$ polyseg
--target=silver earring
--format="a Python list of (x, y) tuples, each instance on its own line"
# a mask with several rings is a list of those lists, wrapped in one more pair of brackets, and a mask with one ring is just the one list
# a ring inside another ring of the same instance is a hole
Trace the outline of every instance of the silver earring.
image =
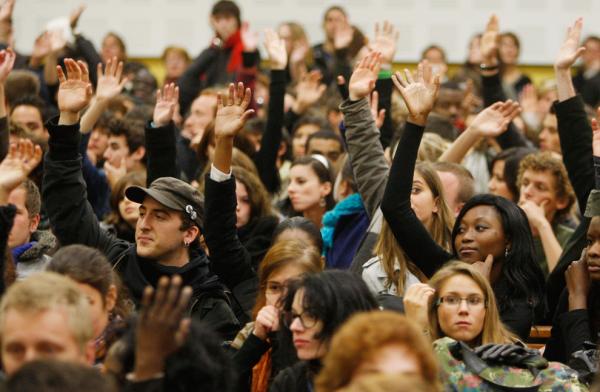
[(184, 240), (184, 245), (186, 248), (189, 247), (190, 243), (189, 242)]
[(325, 198), (321, 198), (319, 202), (320, 207), (325, 207), (326, 205), (326, 203)]
[(509, 250), (508, 248), (505, 248), (505, 252), (504, 253), (505, 259), (508, 258)]

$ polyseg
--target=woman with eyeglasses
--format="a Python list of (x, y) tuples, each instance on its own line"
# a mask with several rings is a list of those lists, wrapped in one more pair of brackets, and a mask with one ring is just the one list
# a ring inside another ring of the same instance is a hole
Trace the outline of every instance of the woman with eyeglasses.
[(331, 270), (316, 274), (306, 275), (300, 280), (291, 283), (283, 301), (283, 322), (286, 329), (281, 333), (287, 333), (291, 335), (299, 362), (281, 371), (273, 381), (269, 391), (274, 392), (282, 391), (289, 392), (314, 392), (314, 378), (321, 368), (321, 361), (327, 352), (334, 333), (350, 316), (358, 312), (369, 311), (377, 308), (377, 303), (364, 282), (361, 278), (347, 271)]
[(239, 375), (239, 391), (266, 391), (270, 383), (280, 370), (297, 362), (293, 347), (286, 335), (278, 334), (281, 304), (287, 284), (305, 274), (313, 274), (323, 270), (323, 262), (318, 249), (314, 246), (308, 246), (304, 240), (278, 240), (269, 250), (261, 263), (259, 271), (259, 291), (253, 311), (253, 322), (248, 323), (240, 332), (229, 347), (236, 350), (233, 356)]
[(424, 334), (430, 336), (434, 340), (444, 337), (449, 337), (455, 340), (464, 342), (473, 347), (489, 343), (502, 344), (516, 342), (516, 337), (505, 327), (501, 321), (493, 289), (487, 279), (474, 266), (458, 261), (452, 261), (435, 273), (428, 284), (415, 284), (408, 289), (404, 298), (405, 311), (408, 318), (417, 322), (422, 328)]

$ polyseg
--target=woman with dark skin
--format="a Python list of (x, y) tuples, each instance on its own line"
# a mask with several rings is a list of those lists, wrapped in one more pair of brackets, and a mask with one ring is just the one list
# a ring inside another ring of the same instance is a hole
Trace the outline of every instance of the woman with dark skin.
[[(525, 214), (513, 203), (501, 197), (489, 195), (478, 195), (469, 200), (458, 214), (452, 234), (452, 254), (446, 251), (433, 241), (410, 207), (410, 192), (412, 177), (399, 175), (402, 173), (413, 173), (418, 148), (428, 114), (433, 106), (439, 86), (439, 79), (431, 76), (431, 69), (427, 63), (420, 63), (415, 80), (407, 71), (407, 81), (401, 80), (399, 72), (393, 80), (405, 100), (410, 113), (405, 131), (394, 159), (381, 207), (383, 213), (401, 247), (426, 276), (430, 277), (447, 261), (454, 258), (473, 264), (489, 279), (498, 300), (502, 321), (514, 332), (522, 338), (527, 337), (539, 306), (543, 300), (543, 276), (533, 257), (533, 240)], [(510, 106), (498, 110), (512, 110)]]

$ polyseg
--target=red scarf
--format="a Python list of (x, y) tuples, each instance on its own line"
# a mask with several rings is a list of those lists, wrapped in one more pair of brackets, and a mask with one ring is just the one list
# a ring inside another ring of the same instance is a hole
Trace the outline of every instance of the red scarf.
[(227, 66), (227, 73), (234, 73), (238, 71), (242, 63), (243, 42), (242, 42), (240, 29), (238, 29), (233, 35), (228, 38), (224, 45), (224, 49), (231, 49), (231, 52), (228, 65)]

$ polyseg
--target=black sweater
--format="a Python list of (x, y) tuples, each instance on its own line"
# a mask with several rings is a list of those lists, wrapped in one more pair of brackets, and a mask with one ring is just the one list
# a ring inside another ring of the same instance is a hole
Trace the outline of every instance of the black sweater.
[(566, 244), (556, 266), (547, 278), (546, 293), (548, 308), (548, 320), (554, 316), (561, 293), (566, 286), (564, 274), (571, 262), (579, 259), (581, 253), (586, 244), (586, 236), (590, 219), (583, 216), (588, 196), (594, 185), (594, 167), (592, 155), (592, 130), (585, 111), (582, 98), (578, 95), (562, 102), (555, 102), (554, 107), (558, 122), (558, 129), (563, 159), (571, 183), (576, 195), (582, 218), (574, 233)]
[[(410, 197), (417, 155), (424, 128), (408, 122), (394, 158), (385, 192), (382, 200), (381, 209), (398, 243), (405, 253), (427, 277), (431, 277), (434, 273), (448, 261), (459, 257), (446, 251), (432, 239), (429, 233), (417, 217), (411, 207)], [(524, 339), (528, 337), (534, 317), (534, 311), (526, 298), (513, 298), (510, 304), (499, 304), (501, 319), (511, 330)], [(495, 287), (496, 296), (500, 296)]]

